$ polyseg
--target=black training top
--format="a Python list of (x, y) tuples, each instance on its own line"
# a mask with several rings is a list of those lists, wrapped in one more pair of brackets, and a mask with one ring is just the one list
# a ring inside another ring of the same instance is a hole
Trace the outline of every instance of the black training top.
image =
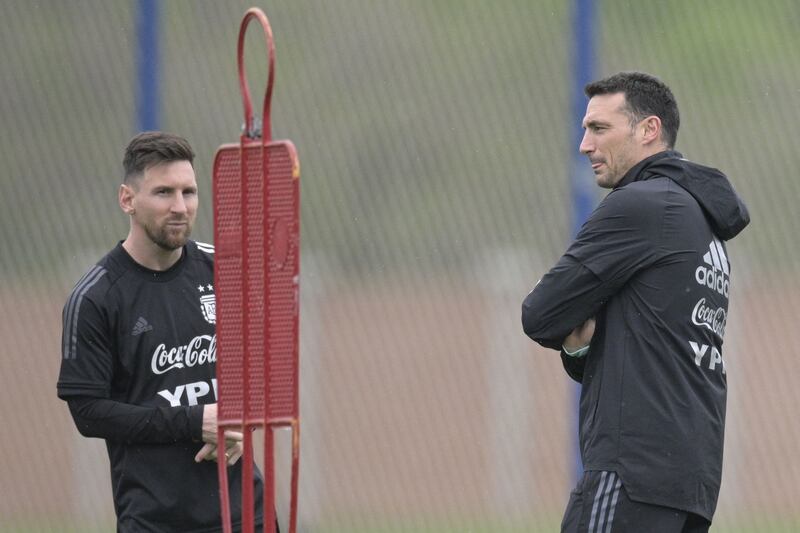
[(597, 317), (596, 329), (587, 357), (578, 359), (561, 354), (568, 374), (582, 383), (579, 428), (582, 459), (585, 469), (617, 471), (631, 499), (684, 510), (712, 519), (721, 482), (726, 396), (726, 369), (721, 355), (730, 291), (730, 265), (724, 240), (734, 237), (749, 221), (749, 215), (725, 176), (718, 171), (689, 162), (676, 152), (662, 152), (639, 163), (625, 175), (618, 186), (601, 202), (555, 267), (542, 278), (523, 303), (522, 318), (525, 333), (544, 346), (560, 350), (564, 337), (590, 317)]
[[(166, 272), (151, 271), (135, 262), (120, 244), (90, 269), (73, 290), (63, 310), (62, 364), (58, 383), (58, 397), (67, 400), (79, 431), (86, 436), (106, 439), (110, 463), (113, 495), (119, 531), (200, 532), (219, 531), (221, 526), (219, 487), (215, 461), (194, 462), (194, 457), (201, 447), (202, 405), (216, 402), (216, 365), (215, 304), (213, 281), (213, 246), (189, 241), (180, 260)], [(233, 523), (239, 524), (241, 505), (241, 461), (228, 469)], [(262, 477), (256, 470), (256, 522), (262, 522)]]

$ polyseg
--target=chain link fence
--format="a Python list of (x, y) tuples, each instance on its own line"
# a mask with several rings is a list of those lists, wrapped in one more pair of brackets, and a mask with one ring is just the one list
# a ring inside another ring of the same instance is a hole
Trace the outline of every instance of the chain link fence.
[[(300, 154), (302, 178), (301, 427), (300, 531), (310, 532), (375, 532), (556, 531), (573, 480), (574, 392), (556, 354), (539, 349), (523, 335), (519, 321), (520, 301), (569, 243), (571, 222), (569, 175), (573, 158), (570, 75), (572, 2), (553, 0), (410, 0), (399, 2), (297, 0), (259, 3), (271, 19), (277, 47), (276, 88), (273, 97), (273, 136), (293, 139)], [(0, 445), (0, 532), (114, 531), (108, 463), (103, 442), (78, 436), (64, 403), (56, 399), (61, 306), (80, 275), (127, 233), (127, 221), (116, 205), (123, 148), (136, 131), (136, 1), (7, 1), (0, 16), (0, 162), (0, 337), (3, 349), (0, 388), (5, 423)], [(800, 113), (800, 5), (791, 0), (641, 2), (606, 0), (596, 3), (597, 76), (633, 69), (654, 73), (671, 85), (683, 118), (677, 148), (689, 158), (725, 170), (750, 207), (754, 223), (728, 247), (734, 270), (725, 351), (730, 393), (723, 487), (714, 529), (721, 532), (787, 532), (800, 530), (797, 451), (800, 426), (792, 408), (800, 402), (792, 351), (800, 342), (796, 233), (799, 227), (796, 118)], [(160, 5), (162, 129), (185, 135), (194, 146), (202, 201), (194, 238), (212, 241), (210, 162), (218, 145), (238, 140), (242, 115), (234, 55), (239, 22), (250, 1), (173, 0)], [(260, 93), (267, 77), (257, 31), (248, 34), (248, 71), (253, 92)], [(286, 493), (285, 473), (279, 473), (279, 492)]]

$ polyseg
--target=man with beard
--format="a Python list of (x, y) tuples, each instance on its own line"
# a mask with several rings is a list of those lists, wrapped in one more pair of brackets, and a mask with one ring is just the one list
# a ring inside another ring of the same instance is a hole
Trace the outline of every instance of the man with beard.
[[(198, 207), (198, 190), (193, 165), (194, 153), (185, 138), (161, 132), (144, 132), (133, 138), (126, 149), (123, 162), (124, 176), (118, 195), (120, 209), (130, 217), (129, 235), (87, 272), (75, 286), (63, 310), (62, 363), (57, 388), (59, 397), (67, 402), (75, 423), (81, 435), (105, 439), (110, 462), (113, 496), (119, 532), (219, 532), (221, 519), (216, 460), (226, 460), (230, 469), (229, 481), (234, 528), (240, 524), (242, 433), (228, 431), (224, 443), (217, 442), (215, 305), (213, 281), (213, 246), (189, 240)], [(263, 479), (255, 470), (256, 522), (261, 524)]]
[(543, 346), (559, 350), (567, 374), (581, 384), (579, 428), (584, 475), (570, 497), (562, 525), (562, 532), (698, 533), (708, 531), (716, 507), (721, 481), (727, 383), (722, 348), (730, 289), (730, 265), (725, 242), (734, 237), (749, 223), (749, 213), (722, 172), (687, 160), (674, 150), (679, 124), (678, 106), (670, 89), (657, 78), (640, 72), (623, 72), (586, 85), (585, 92), (589, 99), (583, 125), (585, 132), (579, 150), (589, 158), (598, 185), (611, 190), (583, 226), (567, 251), (524, 300), (521, 319), (526, 333)]

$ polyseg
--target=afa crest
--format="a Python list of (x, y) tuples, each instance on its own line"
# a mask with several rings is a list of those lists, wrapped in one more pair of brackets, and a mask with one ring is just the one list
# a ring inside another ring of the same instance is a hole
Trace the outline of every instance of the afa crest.
[[(202, 286), (202, 285), (197, 288), (201, 294), (199, 299), (200, 301), (202, 314), (207, 322), (211, 324), (216, 324), (216, 303), (215, 296), (212, 285)], [(202, 294), (204, 292), (209, 292), (206, 294)]]

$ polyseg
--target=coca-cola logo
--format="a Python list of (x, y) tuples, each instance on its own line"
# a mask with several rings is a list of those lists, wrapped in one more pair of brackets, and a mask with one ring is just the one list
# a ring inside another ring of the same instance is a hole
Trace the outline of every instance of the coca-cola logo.
[(707, 304), (705, 298), (701, 298), (696, 304), (692, 313), (692, 322), (696, 325), (705, 327), (717, 334), (720, 338), (724, 337), (725, 328), (727, 319), (727, 312), (723, 307), (715, 308)]
[(216, 335), (201, 335), (195, 337), (184, 346), (178, 346), (168, 349), (164, 343), (160, 344), (155, 350), (152, 357), (151, 368), (154, 374), (163, 374), (173, 369), (189, 368), (198, 365), (210, 364), (216, 362)]

